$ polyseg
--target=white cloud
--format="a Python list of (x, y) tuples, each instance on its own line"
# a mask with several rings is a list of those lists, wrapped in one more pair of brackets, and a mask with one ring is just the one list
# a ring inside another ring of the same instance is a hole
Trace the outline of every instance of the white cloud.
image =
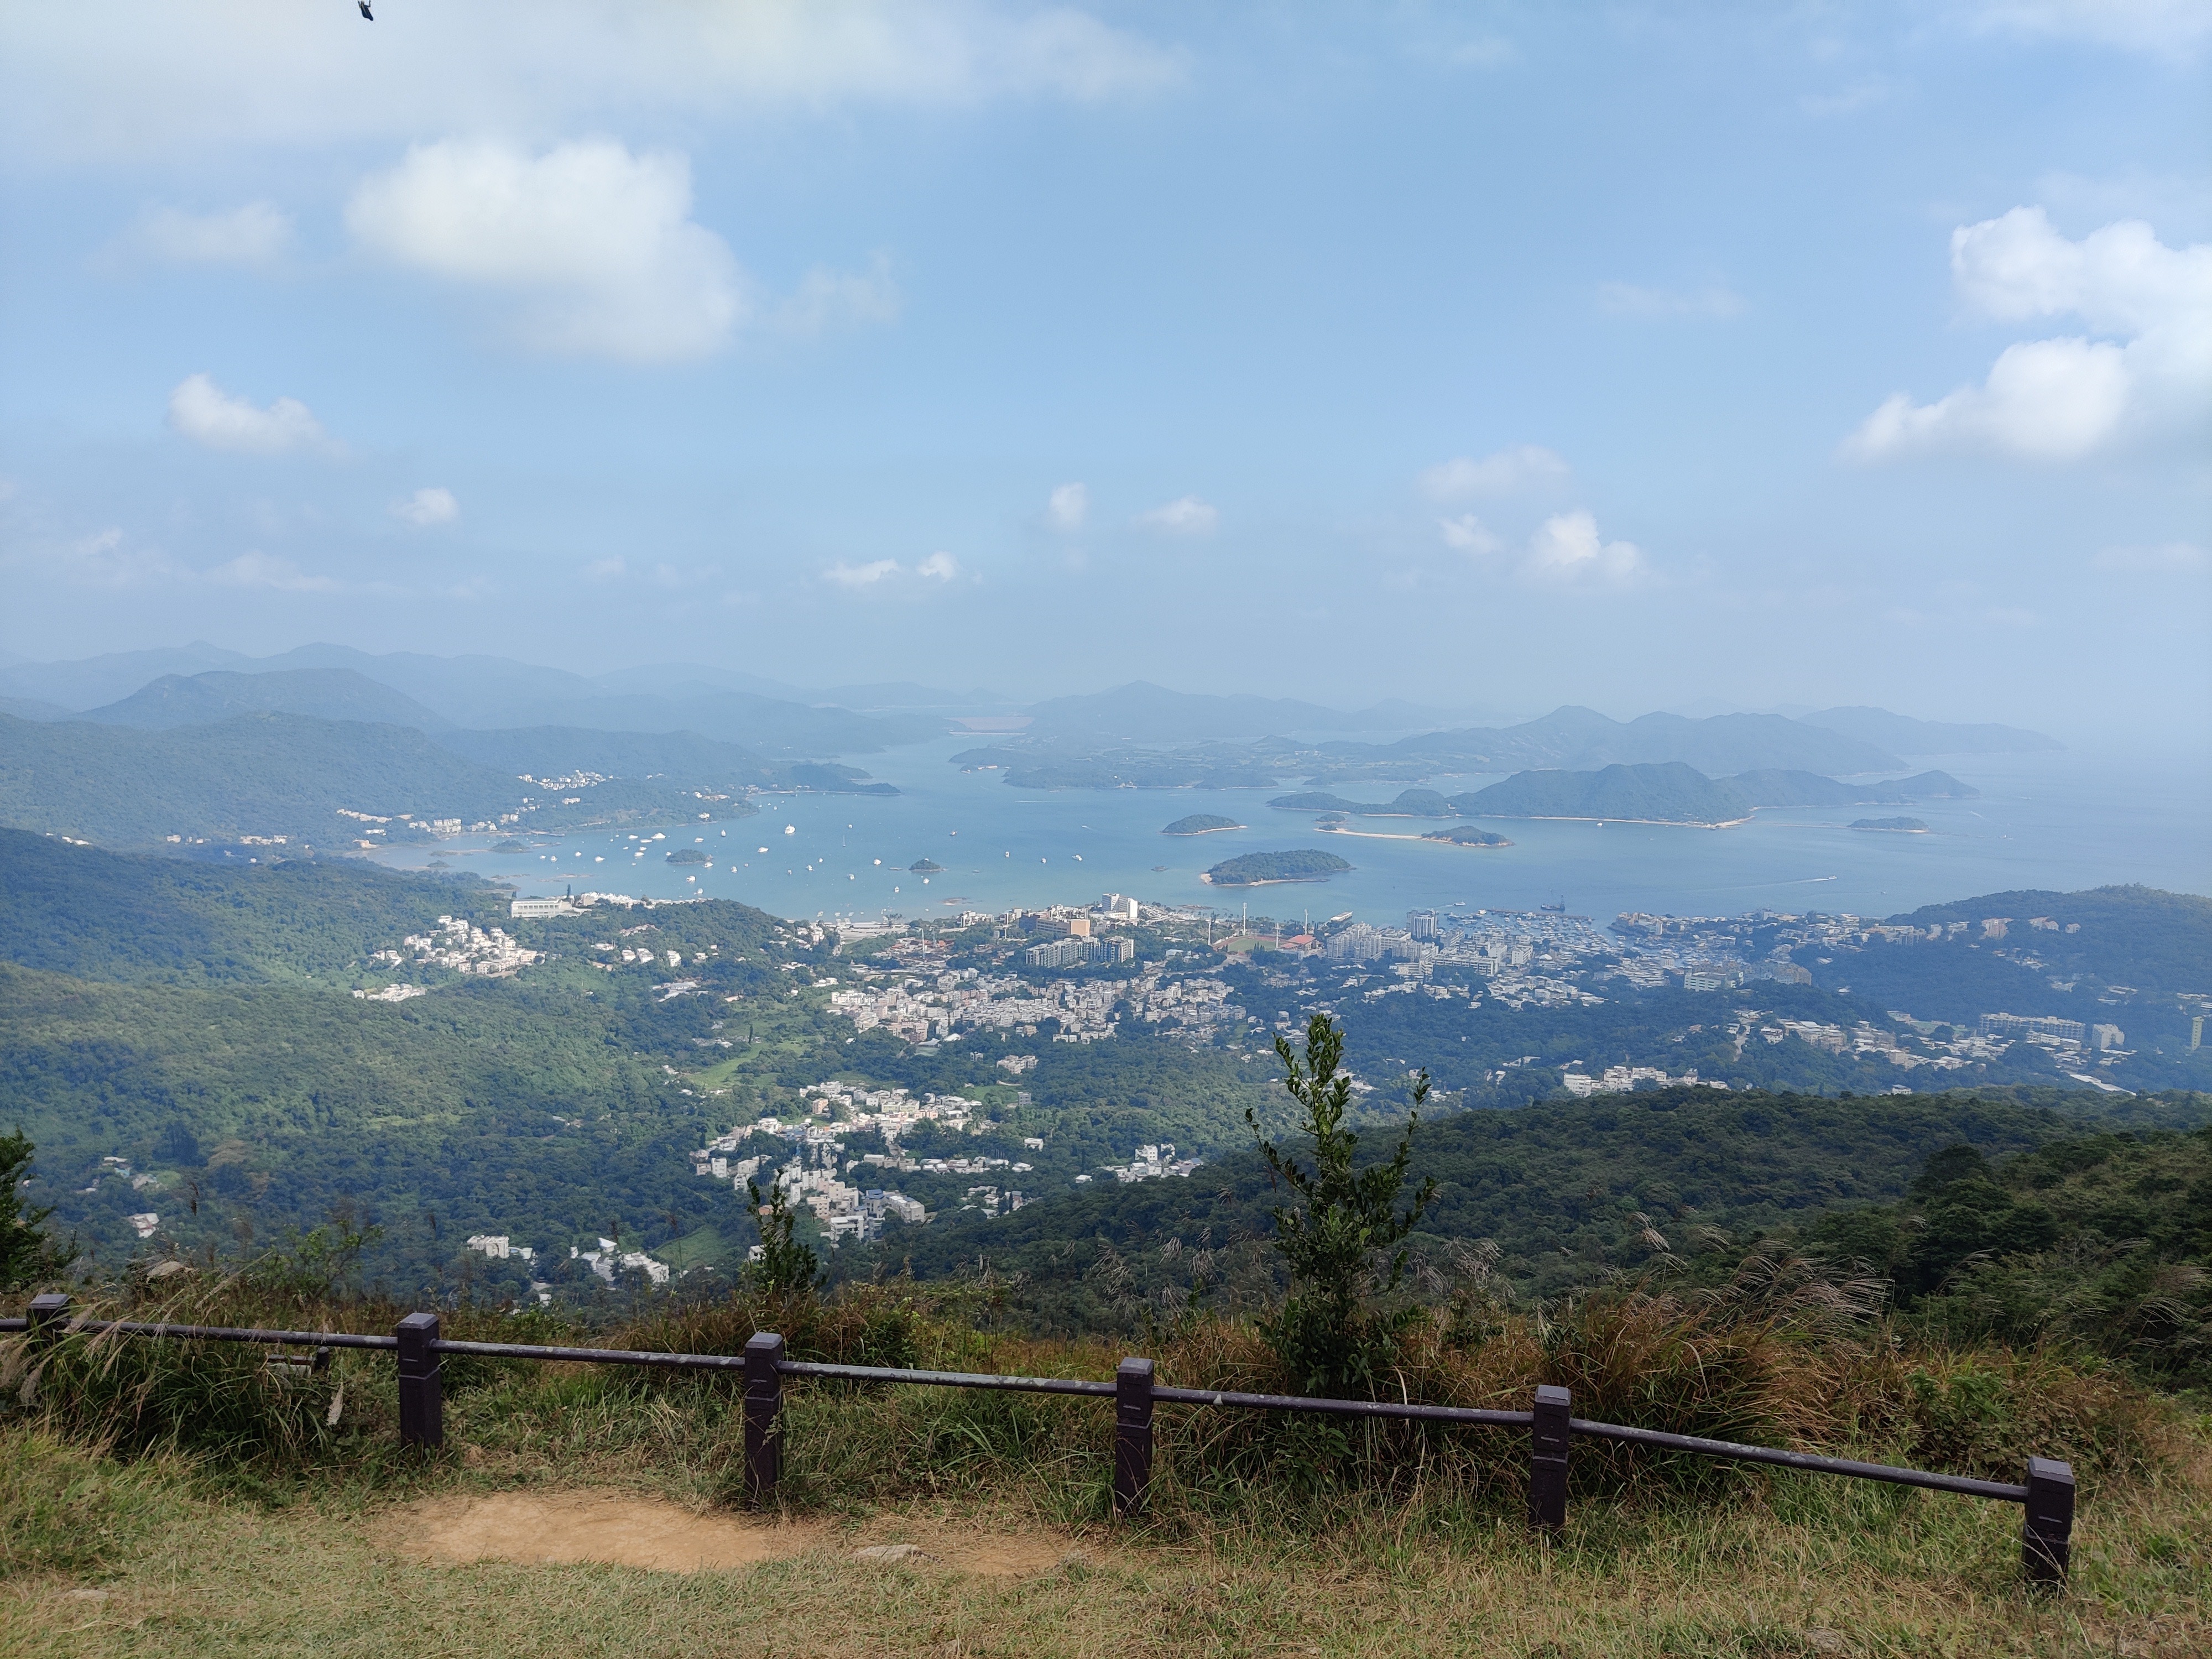
[(636, 4), (634, 0), (483, 0), (478, 4), (416, 6), (372, 27), (331, 5), (269, 5), (265, 0), (118, 0), (105, 7), (19, 5), (0, 9), (0, 128), (14, 166), (53, 166), (85, 159), (173, 161), (179, 154), (254, 145), (284, 148), (397, 140), (453, 130), (544, 133), (642, 112), (669, 119), (747, 118), (769, 110), (842, 105), (965, 106), (993, 100), (1050, 99), (1082, 102), (1151, 94), (1182, 79), (1183, 57), (1074, 9), (1005, 0), (724, 0), (723, 4)]
[(863, 591), (900, 573), (901, 568), (895, 560), (882, 559), (854, 566), (840, 562), (823, 572), (823, 579), (850, 591)]
[(2185, 541), (2177, 540), (2158, 544), (2137, 546), (2112, 546), (2099, 550), (2093, 562), (2095, 567), (2104, 570), (2152, 574), (2193, 574), (2212, 568), (2212, 557), (2203, 547)]
[(1504, 544), (1474, 514), (1468, 513), (1455, 518), (1437, 520), (1444, 544), (1455, 550), (1478, 556), (1485, 556), (1502, 550)]
[(1601, 284), (1597, 293), (1598, 309), (1608, 315), (1644, 319), (1724, 319), (1739, 314), (1746, 308), (1742, 297), (1723, 286), (1710, 285), (1690, 290), (1670, 290), (1646, 288), (1624, 283), (1610, 282)]
[(1433, 499), (1447, 501), (1474, 496), (1499, 496), (1537, 488), (1554, 487), (1565, 482), (1570, 475), (1569, 465), (1555, 452), (1539, 446), (1525, 444), (1506, 447), (1480, 459), (1456, 458), (1425, 470), (1419, 477), (1420, 488)]
[(891, 323), (898, 319), (903, 299), (890, 275), (888, 259), (878, 254), (866, 274), (841, 273), (821, 266), (807, 272), (795, 292), (775, 307), (775, 322), (780, 331), (799, 337), (811, 337), (837, 327)]
[(1184, 496), (1139, 515), (1138, 524), (1164, 533), (1195, 536), (1211, 533), (1218, 525), (1218, 513), (1215, 507), (1194, 496)]
[(1932, 404), (1919, 404), (1901, 392), (1885, 401), (1844, 443), (1845, 454), (1864, 461), (1948, 448), (1982, 449), (2049, 462), (2077, 459), (2151, 428), (2200, 419), (2212, 392), (2212, 244), (2168, 249), (2142, 221), (2119, 221), (2074, 241), (2053, 228), (2042, 208), (2021, 208), (1953, 233), (1952, 268), (1954, 289), (1971, 312), (1992, 320), (2014, 322), (2065, 315), (2079, 316), (2100, 338), (2081, 334), (2014, 343), (2001, 353), (1981, 386), (1960, 387)]
[(941, 550), (931, 554), (915, 567), (916, 574), (949, 583), (959, 575), (961, 568), (956, 558), (948, 552)]
[(1548, 518), (1529, 540), (1524, 569), (1531, 578), (1545, 581), (1625, 583), (1642, 574), (1645, 567), (1643, 553), (1635, 544), (1626, 541), (1602, 542), (1593, 514), (1582, 508)]
[(340, 585), (335, 579), (303, 574), (293, 562), (254, 550), (202, 573), (205, 580), (219, 585), (245, 588), (264, 588), (292, 592), (337, 591)]
[(1089, 492), (1083, 483), (1074, 482), (1058, 486), (1051, 492), (1048, 503), (1048, 515), (1054, 528), (1065, 532), (1072, 532), (1079, 529), (1086, 520), (1090, 504)]
[(211, 448), (250, 453), (276, 453), (297, 449), (331, 447), (323, 428), (305, 404), (292, 398), (279, 398), (264, 409), (223, 392), (204, 372), (189, 377), (173, 390), (168, 404), (168, 424), (180, 434)]
[(393, 515), (418, 528), (427, 528), (451, 523), (459, 516), (459, 504), (451, 490), (441, 487), (426, 487), (416, 490), (406, 500), (393, 503), (391, 509)]
[(226, 212), (197, 215), (170, 206), (151, 207), (142, 213), (126, 240), (128, 246), (148, 256), (171, 263), (257, 267), (274, 264), (290, 246), (294, 228), (289, 216), (268, 202), (252, 202)]
[(609, 580), (622, 577), (628, 571), (625, 561), (621, 556), (610, 556), (593, 561), (586, 566), (584, 573), (587, 579), (594, 580)]
[(648, 362), (697, 357), (721, 348), (748, 310), (742, 271), (720, 237), (692, 222), (689, 161), (673, 152), (634, 155), (617, 141), (593, 139), (562, 144), (539, 155), (491, 140), (451, 140), (411, 148), (399, 167), (362, 183), (346, 209), (347, 227), (365, 246), (398, 264), (519, 298), (515, 330), (525, 344), (547, 352)]
[(2057, 40), (2080, 40), (2179, 58), (2190, 56), (2212, 35), (2212, 9), (2201, 0), (1983, 0), (1972, 7), (1972, 21), (1981, 28)]
[(132, 588), (174, 579), (179, 573), (178, 568), (161, 550), (129, 544), (120, 527), (110, 527), (69, 544), (62, 549), (62, 568), (71, 580), (112, 589)]

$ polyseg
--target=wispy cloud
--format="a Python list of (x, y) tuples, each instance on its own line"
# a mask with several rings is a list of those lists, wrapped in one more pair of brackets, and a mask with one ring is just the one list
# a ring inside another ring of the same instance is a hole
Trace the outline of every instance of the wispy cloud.
[(2061, 40), (2082, 41), (2179, 59), (2191, 58), (2212, 38), (2212, 9), (2199, 0), (1971, 0), (1964, 8), (1972, 24), (1980, 29)]
[(202, 573), (204, 580), (222, 586), (242, 588), (263, 588), (289, 592), (337, 592), (343, 585), (334, 578), (302, 573), (294, 562), (253, 550)]
[(417, 528), (428, 528), (453, 522), (459, 515), (459, 503), (451, 490), (442, 487), (426, 487), (416, 490), (408, 498), (392, 504), (390, 510), (393, 515)]
[(1459, 551), (1479, 556), (1486, 556), (1504, 550), (1504, 543), (1473, 513), (1466, 513), (1453, 518), (1438, 520), (1439, 530), (1447, 546)]
[(1047, 510), (1048, 519), (1054, 528), (1064, 532), (1072, 532), (1080, 529), (1087, 518), (1091, 499), (1086, 486), (1079, 481), (1057, 486), (1049, 495)]
[(1439, 501), (1481, 496), (1501, 496), (1563, 484), (1571, 474), (1567, 462), (1555, 452), (1537, 445), (1523, 444), (1507, 447), (1480, 458), (1455, 458), (1425, 470), (1418, 481), (1424, 493)]
[(2182, 539), (2149, 545), (2112, 546), (2100, 550), (2094, 557), (2093, 565), (2101, 570), (2143, 574), (2196, 574), (2212, 569), (2212, 557), (2203, 547)]
[(1621, 586), (1644, 574), (1647, 565), (1641, 550), (1627, 540), (1604, 541), (1601, 536), (1594, 515), (1585, 509), (1577, 509), (1547, 519), (1529, 540), (1523, 570), (1533, 579), (1551, 583)]
[(890, 559), (881, 559), (857, 565), (848, 564), (842, 562), (833, 565), (823, 573), (823, 579), (848, 591), (855, 592), (868, 589), (900, 573), (901, 568), (897, 562)]
[(918, 576), (945, 582), (953, 581), (961, 573), (961, 568), (956, 557), (947, 551), (940, 550), (933, 553), (918, 563), (915, 571)]
[(149, 207), (141, 214), (123, 241), (131, 252), (167, 263), (252, 268), (271, 265), (289, 249), (294, 234), (291, 218), (270, 203), (258, 200), (223, 212), (197, 214), (168, 205)]
[(168, 404), (168, 422), (178, 434), (210, 448), (240, 453), (271, 454), (304, 449), (333, 448), (320, 424), (304, 404), (292, 398), (279, 398), (264, 408), (223, 392), (205, 373), (191, 375), (173, 390)]
[(1186, 495), (1139, 514), (1137, 521), (1141, 526), (1163, 533), (1183, 536), (1200, 536), (1211, 533), (1218, 526), (1218, 509), (1194, 496)]
[(1089, 103), (1152, 96), (1186, 79), (1187, 55), (1069, 5), (941, 0), (745, 0), (744, 3), (637, 5), (631, 0), (531, 0), (531, 3), (412, 7), (400, 21), (337, 33), (328, 9), (210, 0), (206, 4), (134, 7), (126, 26), (94, 9), (64, 5), (15, 9), (0, 65), (0, 118), (15, 167), (64, 165), (81, 157), (171, 161), (179, 151), (263, 146), (289, 150), (410, 138), (437, 131), (555, 132), (640, 113), (662, 122), (868, 107), (969, 108), (1008, 100)]
[(794, 293), (775, 307), (775, 324), (780, 331), (799, 338), (810, 338), (839, 328), (892, 323), (899, 318), (903, 299), (891, 275), (889, 258), (878, 253), (865, 273), (846, 273), (820, 266), (808, 272)]

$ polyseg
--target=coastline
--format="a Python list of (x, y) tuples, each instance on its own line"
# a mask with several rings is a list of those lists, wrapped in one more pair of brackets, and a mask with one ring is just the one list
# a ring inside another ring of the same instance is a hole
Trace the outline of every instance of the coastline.
[(1290, 884), (1302, 883), (1326, 882), (1331, 874), (1346, 872), (1332, 872), (1322, 875), (1269, 878), (1249, 881), (1215, 882), (1210, 873), (1201, 872), (1198, 880), (1207, 885), (1231, 889), (1275, 884)]
[(1248, 829), (1248, 825), (1237, 823), (1214, 826), (1202, 830), (1181, 831), (1164, 829), (1156, 833), (1180, 838), (1194, 838), (1208, 834), (1226, 832)]
[(1717, 822), (1647, 819), (1594, 815), (1509, 815), (1494, 813), (1484, 816), (1503, 818), (1506, 821), (1576, 822), (1633, 824), (1715, 830), (1741, 826), (1753, 822), (1753, 815), (1750, 814), (1740, 818)]
[(1498, 850), (1514, 844), (1508, 839), (1502, 838), (1496, 843), (1455, 842), (1443, 837), (1420, 834), (1410, 835), (1388, 832), (1362, 831), (1328, 826), (1316, 826), (1316, 834), (1340, 835), (1356, 838), (1398, 840), (1459, 848), (1465, 850)]

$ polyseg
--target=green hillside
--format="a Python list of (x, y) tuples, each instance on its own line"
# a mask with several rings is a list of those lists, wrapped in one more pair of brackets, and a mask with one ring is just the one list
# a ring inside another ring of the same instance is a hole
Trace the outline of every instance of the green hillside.
[(272, 981), (341, 975), (410, 933), (430, 929), (442, 913), (502, 917), (505, 896), (470, 878), (433, 878), (391, 873), (368, 863), (292, 859), (251, 867), (123, 855), (21, 831), (0, 830), (0, 960), (76, 978), (124, 982)]
[(1205, 872), (1207, 879), (1217, 886), (1246, 885), (1277, 882), (1325, 880), (1328, 876), (1353, 868), (1346, 860), (1314, 848), (1287, 851), (1252, 853), (1221, 862)]
[(1706, 825), (1735, 822), (1750, 815), (1754, 804), (1730, 782), (1711, 779), (1683, 763), (1609, 765), (1594, 772), (1527, 771), (1480, 790), (1453, 797), (1450, 805), (1465, 816), (1612, 819)]
[(212, 724), (156, 732), (80, 722), (36, 724), (0, 715), (0, 823), (127, 846), (158, 843), (173, 835), (216, 840), (278, 836), (333, 845), (346, 830), (340, 809), (384, 816), (487, 820), (516, 809), (523, 790), (514, 778), (449, 752), (417, 731), (399, 726), (329, 721), (289, 714), (251, 714)]
[(2035, 1149), (1993, 1160), (1985, 1147), (1964, 1144), (1938, 1152), (1897, 1203), (1841, 1211), (1810, 1222), (1794, 1237), (1800, 1248), (1829, 1261), (1858, 1262), (1893, 1286), (1893, 1300), (1957, 1341), (2073, 1342), (2196, 1384), (2212, 1376), (2212, 1127), (2190, 1133), (2113, 1131), (2048, 1141)]
[(1171, 836), (1193, 836), (1245, 828), (1242, 823), (1233, 818), (1216, 814), (1198, 813), (1188, 815), (1164, 827), (1160, 833)]
[(350, 669), (329, 667), (285, 670), (258, 674), (219, 670), (191, 675), (168, 674), (155, 678), (126, 697), (76, 717), (92, 722), (161, 730), (216, 722), (248, 714), (286, 714), (319, 719), (433, 727), (443, 723), (435, 713), (402, 693)]
[[(360, 839), (425, 841), (432, 819), (487, 825), (514, 813), (519, 832), (647, 825), (750, 816), (744, 762), (698, 781), (630, 775), (553, 790), (467, 757), (409, 726), (268, 713), (157, 732), (85, 722), (33, 723), (0, 715), (0, 823), (119, 846), (284, 838), (288, 848), (354, 847)], [(537, 750), (540, 760), (571, 751), (550, 744)]]
[[(2118, 1106), (2094, 1091), (1998, 1091), (1856, 1098), (1674, 1089), (1503, 1112), (1468, 1110), (1425, 1121), (1416, 1135), (1415, 1173), (1437, 1178), (1439, 1198), (1422, 1226), (1431, 1250), (1453, 1239), (1496, 1248), (1495, 1270), (1517, 1298), (1551, 1297), (1652, 1262), (1647, 1225), (1686, 1256), (1705, 1229), (1749, 1238), (1794, 1224), (1810, 1226), (1832, 1212), (1901, 1200), (1932, 1155), (1959, 1143), (1998, 1158), (2098, 1129), (2194, 1127), (2212, 1118), (2212, 1097), (2181, 1095)], [(1102, 1261), (1123, 1257), (1157, 1286), (1212, 1273), (1220, 1284), (1273, 1272), (1265, 1251), (1238, 1252), (1271, 1232), (1267, 1212), (1279, 1200), (1256, 1152), (1244, 1151), (1180, 1178), (1098, 1188), (993, 1218), (963, 1216), (899, 1234), (895, 1249), (922, 1276), (945, 1273), (985, 1251), (1046, 1328), (1067, 1330), (1113, 1320), (1098, 1291)], [(839, 1272), (864, 1278), (873, 1267), (866, 1254), (840, 1260)], [(1384, 1121), (1370, 1120), (1370, 1152), (1385, 1151)], [(1193, 1266), (1186, 1258), (1202, 1249), (1218, 1259)]]

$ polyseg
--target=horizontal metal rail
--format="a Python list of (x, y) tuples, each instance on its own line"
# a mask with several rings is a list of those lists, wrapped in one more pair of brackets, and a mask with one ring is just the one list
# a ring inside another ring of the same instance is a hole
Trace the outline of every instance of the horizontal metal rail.
[(2031, 1495), (2028, 1486), (1951, 1475), (1571, 1418), (1570, 1429), (1575, 1434), (1715, 1457), (1762, 1463), (1808, 1472), (1830, 1474), (2025, 1504)]
[[(158, 1322), (78, 1319), (69, 1321), (65, 1328), (69, 1331), (186, 1340), (234, 1341), (278, 1346), (293, 1345), (393, 1352), (399, 1345), (396, 1336), (373, 1334), (187, 1325)], [(28, 1322), (20, 1322), (15, 1328), (25, 1328)]]
[(572, 1362), (620, 1364), (672, 1369), (691, 1369), (743, 1372), (744, 1363), (742, 1356), (732, 1356), (496, 1343), (434, 1339), (425, 1344), (428, 1352), (543, 1362)]
[(853, 1381), (1027, 1392), (1112, 1398), (1118, 1392), (1115, 1382), (1077, 1379), (934, 1371), (784, 1360), (775, 1367), (781, 1375), (842, 1379)]
[(1151, 1397), (1158, 1402), (1279, 1410), (1352, 1417), (1380, 1418), (1499, 1426), (1528, 1427), (1534, 1419), (1532, 1412), (1444, 1407), (1389, 1401), (1363, 1401), (1163, 1387), (1155, 1387)]
[(1553, 1533), (1565, 1522), (1569, 1449), (1576, 1437), (1920, 1488), (2025, 1505), (2022, 1565), (2031, 1583), (2063, 1584), (2069, 1562), (2075, 1489), (2071, 1468), (2062, 1462), (2031, 1457), (2022, 1486), (1571, 1418), (1567, 1389), (1539, 1385), (1532, 1410), (1471, 1408), (1384, 1401), (1366, 1401), (1159, 1386), (1151, 1359), (1125, 1358), (1113, 1382), (856, 1365), (791, 1359), (781, 1334), (756, 1332), (739, 1356), (446, 1340), (435, 1314), (410, 1314), (387, 1335), (72, 1318), (65, 1295), (34, 1297), (27, 1318), (0, 1319), (0, 1333), (27, 1332), (34, 1346), (76, 1333), (397, 1352), (402, 1442), (428, 1447), (443, 1443), (441, 1363), (446, 1356), (632, 1366), (742, 1376), (747, 1486), (757, 1500), (773, 1496), (781, 1471), (782, 1389), (787, 1377), (1105, 1398), (1115, 1401), (1112, 1484), (1115, 1513), (1128, 1516), (1141, 1510), (1152, 1475), (1154, 1409), (1163, 1404), (1290, 1412), (1348, 1418), (1516, 1428), (1528, 1432), (1528, 1513), (1532, 1527)]

